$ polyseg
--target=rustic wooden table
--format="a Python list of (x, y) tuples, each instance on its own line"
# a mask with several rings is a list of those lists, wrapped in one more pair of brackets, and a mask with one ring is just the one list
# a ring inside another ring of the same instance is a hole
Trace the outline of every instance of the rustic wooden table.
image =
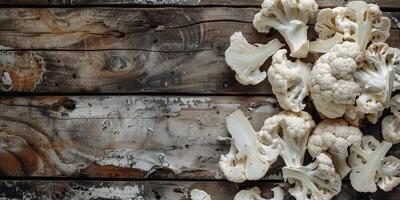
[[(279, 34), (273, 31), (267, 35), (257, 33), (252, 26), (253, 15), (258, 11), (262, 0), (17, 0), (0, 0), (0, 72), (8, 71), (12, 81), (12, 92), (0, 92), (0, 199), (166, 199), (170, 200), (187, 199), (190, 190), (196, 188), (204, 190), (211, 194), (213, 200), (229, 200), (241, 189), (255, 185), (260, 186), (265, 197), (271, 197), (270, 189), (279, 184), (287, 188), (280, 174), (282, 160), (275, 163), (265, 180), (240, 184), (231, 183), (225, 180), (218, 167), (219, 156), (228, 151), (229, 145), (217, 142), (217, 137), (229, 135), (225, 129), (225, 117), (237, 109), (242, 109), (251, 119), (251, 123), (258, 129), (265, 118), (279, 112), (279, 107), (266, 81), (258, 86), (241, 86), (234, 80), (234, 74), (224, 62), (224, 52), (229, 44), (229, 36), (236, 31), (242, 31), (250, 42), (264, 43)], [(381, 0), (377, 3), (393, 21), (389, 45), (400, 48), (400, 2), (396, 0)], [(400, 187), (389, 193), (362, 194), (355, 192), (345, 179), (342, 191), (336, 199), (400, 199)], [(321, 8), (343, 5), (347, 0), (317, 0)], [(366, 127), (365, 131), (381, 139), (378, 128)], [(390, 153), (400, 157), (400, 149), (398, 145), (393, 147)], [(315, 35), (311, 27), (310, 36)]]

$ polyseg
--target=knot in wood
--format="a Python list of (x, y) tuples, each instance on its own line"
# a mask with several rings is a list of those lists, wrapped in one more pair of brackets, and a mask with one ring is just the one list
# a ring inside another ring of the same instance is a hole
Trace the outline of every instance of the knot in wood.
[(117, 56), (112, 56), (107, 60), (107, 64), (108, 68), (112, 71), (124, 71), (128, 69), (128, 67), (127, 62), (125, 57)]
[(7, 72), (3, 72), (1, 78), (0, 87), (1, 85), (1, 90), (4, 91), (11, 91), (12, 89), (12, 80), (10, 74)]

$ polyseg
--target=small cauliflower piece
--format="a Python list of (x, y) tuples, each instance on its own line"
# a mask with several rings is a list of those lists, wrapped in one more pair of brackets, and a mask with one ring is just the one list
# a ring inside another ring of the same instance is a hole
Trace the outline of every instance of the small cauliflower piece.
[(396, 94), (398, 95), (393, 96), (391, 100), (391, 102), (390, 109), (393, 114), (400, 119), (400, 94)]
[(350, 42), (344, 42), (333, 47), (331, 51), (321, 56), (317, 61), (311, 71), (309, 83), (311, 97), (318, 112), (329, 118), (339, 118), (343, 116), (350, 105), (351, 106), (355, 104), (356, 97), (360, 94), (361, 90), (358, 84), (353, 80), (353, 74), (358, 67), (358, 62), (362, 62), (362, 54), (357, 44)]
[(261, 11), (255, 15), (253, 22), (254, 27), (260, 32), (267, 33), (270, 31), (271, 27), (277, 30), (284, 38), (289, 47), (291, 52), (290, 57), (303, 58), (307, 56), (309, 49), (309, 42), (307, 38), (307, 23), (310, 17), (311, 18), (318, 12), (318, 4), (313, 0), (264, 0)]
[(389, 115), (384, 118), (382, 122), (382, 135), (384, 139), (385, 140), (393, 144), (396, 144), (400, 142), (400, 119), (393, 115)]
[(393, 96), (390, 102), (390, 108), (393, 115), (386, 116), (383, 120), (382, 123), (382, 134), (384, 139), (389, 142), (393, 144), (396, 144), (400, 142), (400, 94), (396, 94), (398, 95)]
[(364, 90), (364, 92), (374, 96), (375, 98), (383, 104), (388, 107), (390, 104), (391, 93), (394, 91), (394, 64), (397, 62), (393, 59), (394, 57), (394, 49), (390, 47), (385, 43), (378, 42), (370, 45), (365, 53), (365, 60), (368, 62), (354, 72), (354, 77), (357, 82), (361, 85)]
[(239, 110), (229, 115), (226, 119), (227, 127), (229, 132), (232, 136), (230, 151), (225, 155), (221, 155), (219, 164), (220, 168), (228, 180), (234, 182), (243, 182), (247, 180), (258, 180), (265, 176), (271, 164), (276, 161), (280, 151), (280, 147), (276, 140), (272, 141), (270, 145), (264, 145), (259, 142), (259, 134), (255, 132), (250, 123), (241, 111)]
[(342, 35), (344, 40), (355, 42), (359, 45), (361, 51), (364, 52), (369, 43), (385, 42), (389, 38), (391, 22), (389, 18), (383, 17), (379, 7), (375, 4), (368, 4), (363, 1), (353, 1), (348, 3), (346, 7), (327, 8), (320, 11), (317, 18), (315, 29), (318, 34), (320, 39), (325, 40), (335, 37), (338, 33)]
[(263, 126), (260, 131), (261, 137), (260, 141), (264, 144), (272, 145), (276, 140), (281, 148), (280, 155), (283, 159), (287, 167), (295, 167), (302, 166), (308, 138), (313, 128), (315, 127), (315, 123), (312, 118), (308, 113), (301, 111), (303, 112), (296, 113), (288, 111), (283, 111), (278, 114), (266, 119)]
[(379, 171), (378, 172), (378, 177), (380, 177), (377, 182), (377, 184), (382, 190), (387, 192), (393, 190), (393, 187), (394, 188), (400, 184), (400, 160), (397, 158), (393, 156), (388, 156), (383, 159), (381, 167)]
[(237, 193), (234, 198), (234, 200), (283, 200), (284, 196), (284, 191), (279, 186), (274, 188), (270, 190), (273, 191), (274, 195), (274, 197), (270, 199), (266, 199), (261, 197), (261, 192), (259, 188), (258, 187), (254, 187), (250, 189), (246, 190), (242, 190)]
[(356, 191), (363, 192), (376, 192), (377, 188), (375, 183), (385, 178), (384, 175), (391, 176), (385, 172), (381, 171), (385, 165), (386, 167), (385, 160), (386, 160), (385, 155), (393, 145), (389, 142), (383, 141), (381, 143), (372, 136), (368, 135), (363, 137), (360, 145), (353, 145), (350, 149), (350, 155), (348, 159), (350, 165), (352, 169), (350, 176), (351, 185)]
[(393, 86), (395, 90), (399, 90), (400, 88), (400, 49), (396, 48), (392, 48), (393, 52), (393, 58), (391, 58), (391, 61), (393, 65), (394, 75), (394, 86)]
[(362, 94), (357, 98), (356, 102), (356, 106), (357, 110), (363, 113), (368, 114), (380, 113), (381, 112), (385, 109), (385, 105), (383, 103), (379, 101), (373, 96), (369, 94)]
[(209, 196), (205, 191), (203, 191), (198, 189), (195, 189), (191, 190), (190, 194), (191, 200), (211, 200), (210, 194)]
[(358, 127), (352, 126), (348, 124), (345, 120), (341, 119), (325, 119), (317, 125), (309, 139), (308, 144), (308, 150), (311, 156), (314, 157), (318, 156), (321, 153), (327, 153), (331, 155), (336, 171), (343, 179), (351, 170), (350, 166), (347, 163), (348, 152), (348, 148), (353, 145), (358, 145), (361, 143), (362, 133)]
[(336, 173), (332, 161), (328, 155), (322, 153), (317, 156), (315, 161), (306, 166), (296, 167), (283, 167), (282, 171), (284, 179), (289, 181), (289, 183), (295, 183), (294, 187), (289, 189), (289, 193), (297, 200), (329, 200), (331, 199), (340, 192), (342, 183), (340, 175)]
[(303, 104), (303, 100), (309, 93), (308, 85), (308, 81), (311, 69), (310, 64), (305, 63), (298, 59), (296, 62), (292, 62), (286, 58), (287, 49), (281, 49), (274, 54), (272, 58), (272, 63), (268, 70), (268, 79), (272, 87), (272, 90), (278, 101), (281, 107), (286, 110), (290, 110), (294, 112), (299, 112), (305, 108), (305, 104)]
[(278, 39), (274, 39), (267, 44), (266, 45), (256, 44), (256, 46), (249, 44), (243, 36), (241, 32), (236, 32), (231, 36), (230, 40), (230, 44), (229, 48), (225, 51), (225, 58), (227, 65), (237, 73), (235, 77), (237, 81), (244, 85), (250, 85), (248, 84), (256, 85), (263, 81), (266, 77), (266, 72), (261, 72), (259, 69), (268, 58), (272, 56), (275, 52), (284, 46), (284, 44), (280, 43)]

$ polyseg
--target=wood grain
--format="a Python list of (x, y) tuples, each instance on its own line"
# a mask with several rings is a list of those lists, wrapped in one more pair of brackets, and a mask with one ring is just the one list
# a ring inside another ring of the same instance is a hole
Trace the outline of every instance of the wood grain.
[[(218, 136), (228, 136), (225, 126), (225, 119), (227, 115), (238, 109), (245, 111), (256, 131), (261, 127), (264, 119), (280, 111), (275, 99), (267, 97), (248, 97), (216, 96), (202, 97), (180, 96), (99, 96), (65, 97), (43, 96), (41, 97), (18, 97), (0, 98), (0, 160), (8, 164), (0, 166), (0, 174), (7, 177), (11, 176), (26, 177), (58, 177), (131, 178), (143, 178), (214, 179), (219, 180), (224, 178), (219, 170), (218, 163), (220, 155), (228, 151), (229, 144), (217, 141)], [(284, 163), (280, 160), (271, 167), (267, 178), (271, 180), (281, 180), (280, 170)], [(379, 126), (367, 126), (364, 130), (364, 134), (371, 134), (381, 140)], [(400, 157), (400, 145), (396, 145), (391, 149), (390, 154)]]
[[(229, 145), (217, 141), (218, 136), (228, 136), (225, 126), (225, 116), (240, 108), (249, 116), (256, 129), (260, 128), (265, 117), (275, 114), (279, 109), (274, 98), (260, 97), (194, 97), (172, 96), (103, 96), (101, 97), (34, 97), (0, 98), (0, 160), (7, 165), (0, 166), (0, 174), (4, 176), (18, 176), (22, 177), (39, 176), (61, 176), (98, 177), (169, 178), (224, 179), (218, 166), (219, 156), (228, 151)], [(271, 169), (271, 179), (277, 179), (278, 170)], [(281, 164), (277, 163), (277, 169)]]
[[(256, 86), (242, 86), (235, 80), (233, 71), (225, 64), (224, 51), (229, 45), (229, 38), (232, 33), (241, 30), (251, 43), (265, 43), (275, 37), (282, 39), (276, 31), (266, 34), (256, 33), (250, 21), (257, 9), (249, 8), (157, 8), (150, 9), (94, 8), (66, 9), (25, 9), (0, 9), (0, 44), (5, 45), (0, 53), (0, 75), (4, 76), (4, 72), (10, 73), (11, 86), (0, 82), (2, 91), (21, 92), (62, 93), (76, 94), (81, 93), (160, 93), (164, 92), (202, 94), (271, 94), (270, 87), (266, 81)], [(400, 29), (392, 29), (389, 45), (400, 48)], [(25, 76), (14, 73), (22, 71), (26, 74), (32, 73), (37, 75)], [(310, 38), (315, 38), (315, 33), (310, 29)], [(261, 69), (266, 70), (269, 62)], [(396, 17), (397, 13), (387, 13)]]
[[(63, 181), (53, 180), (49, 181), (45, 180), (35, 181), (30, 180), (18, 181), (9, 180), (11, 181), (0, 181), (0, 199), (4, 198), (9, 199), (33, 199), (37, 200), (58, 199), (75, 200), (79, 199), (92, 200), (97, 199), (134, 200), (190, 200), (190, 191), (193, 189), (200, 189), (205, 191), (211, 195), (212, 200), (232, 200), (235, 194), (242, 189), (246, 189), (257, 186), (261, 189), (262, 198), (272, 198), (271, 188), (278, 186), (282, 186), (287, 192), (288, 185), (284, 183), (276, 182), (267, 182), (263, 181), (238, 184), (228, 182), (196, 181), (109, 181)], [(336, 200), (368, 199), (377, 200), (383, 198), (368, 198), (373, 195), (364, 194), (360, 194), (353, 191), (348, 183), (344, 183), (342, 190), (336, 197)], [(386, 193), (386, 197), (393, 199), (398, 195), (398, 191)], [(286, 192), (284, 200), (288, 200), (292, 199)]]
[[(5, 8), (0, 9), (0, 44), (13, 50), (27, 49), (52, 50), (94, 50), (125, 49), (148, 51), (167, 52), (171, 53), (178, 52), (187, 52), (212, 50), (221, 55), (232, 34), (237, 31), (242, 31), (250, 42), (266, 42), (279, 36), (274, 30), (269, 35), (257, 33), (252, 25), (253, 17), (260, 10), (256, 8), (231, 8), (221, 7), (199, 8), (112, 8), (95, 7), (97, 8)], [(394, 19), (400, 19), (400, 14), (396, 12), (387, 12), (383, 14), (393, 19), (392, 28), (399, 28)], [(393, 33), (392, 38), (399, 40), (398, 34)]]
[[(263, 0), (106, 0), (108, 1), (100, 0), (1, 0), (0, 5), (21, 6), (25, 5), (54, 6), (107, 6), (118, 5), (149, 6), (256, 6), (260, 6)], [(376, 3), (382, 8), (399, 8), (400, 6), (396, 0), (363, 0), (370, 3)], [(327, 7), (331, 7), (340, 6), (344, 5), (349, 0), (315, 0), (321, 8)]]

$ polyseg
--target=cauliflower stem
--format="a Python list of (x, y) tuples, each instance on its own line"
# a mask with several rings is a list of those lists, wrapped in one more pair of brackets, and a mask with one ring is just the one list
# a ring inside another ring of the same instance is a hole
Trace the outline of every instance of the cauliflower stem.
[(255, 46), (248, 43), (241, 32), (236, 32), (231, 36), (230, 40), (230, 44), (229, 48), (225, 51), (225, 58), (226, 62), (230, 68), (236, 72), (235, 79), (243, 85), (256, 85), (263, 81), (266, 77), (266, 72), (261, 72), (259, 68), (263, 65), (266, 60), (270, 57), (278, 50), (284, 46), (277, 38), (264, 45), (258, 44)]
[(386, 154), (392, 146), (392, 144), (388, 142), (384, 141), (380, 143), (374, 138), (371, 136), (364, 136), (361, 146), (352, 146), (352, 153), (349, 159), (353, 170), (350, 176), (351, 184), (356, 191), (363, 192), (374, 192), (378, 189), (375, 184), (375, 179), (377, 172), (381, 167), (382, 162), (384, 159)]
[(227, 155), (222, 155), (219, 165), (221, 169), (229, 180), (233, 182), (242, 182), (246, 180), (257, 180), (263, 177), (267, 172), (271, 164), (276, 161), (276, 160), (279, 155), (280, 149), (275, 139), (270, 146), (261, 144), (258, 140), (257, 132), (255, 132), (250, 123), (245, 117), (243, 113), (239, 110), (229, 115), (226, 119), (228, 130), (232, 136), (231, 149)]

